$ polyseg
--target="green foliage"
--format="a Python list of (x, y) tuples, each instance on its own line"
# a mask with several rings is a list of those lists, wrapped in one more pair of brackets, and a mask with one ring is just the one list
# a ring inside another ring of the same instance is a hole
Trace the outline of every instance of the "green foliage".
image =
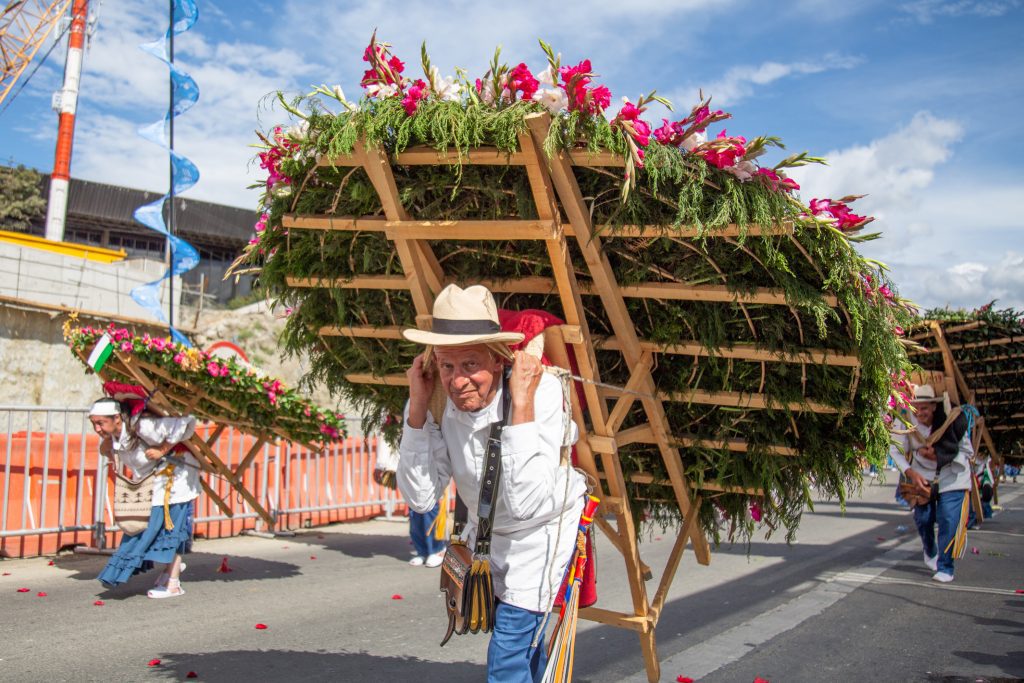
[(19, 164), (17, 167), (0, 167), (0, 229), (20, 231), (29, 228), (32, 222), (45, 217), (46, 201), (42, 195), (42, 176), (39, 172)]
[[(768, 495), (760, 504), (765, 524), (795, 533), (813, 481), (819, 492), (842, 499), (860, 482), (861, 460), (882, 462), (890, 440), (883, 417), (892, 387), (891, 373), (911, 368), (894, 327), (910, 324), (908, 308), (877, 293), (879, 284), (893, 287), (878, 265), (859, 256), (846, 235), (809, 217), (807, 208), (791, 196), (759, 181), (743, 182), (695, 157), (651, 141), (634, 188), (624, 196), (621, 168), (574, 167), (575, 179), (620, 286), (652, 282), (722, 286), (737, 294), (782, 291), (787, 305), (746, 304), (628, 298), (624, 301), (640, 338), (664, 344), (693, 341), (708, 351), (701, 356), (659, 354), (654, 374), (660, 392), (704, 391), (766, 396), (768, 410), (680, 401), (665, 403), (673, 433), (706, 444), (680, 449), (684, 471), (698, 484), (764, 489)], [(309, 357), (304, 384), (324, 386), (358, 406), (368, 431), (379, 427), (395, 439), (407, 391), (401, 387), (349, 382), (347, 374), (403, 374), (419, 349), (402, 341), (325, 335), (320, 329), (331, 326), (415, 326), (415, 311), (408, 291), (291, 287), (289, 276), (348, 280), (357, 276), (405, 274), (395, 250), (382, 233), (282, 229), (283, 215), (380, 216), (384, 210), (363, 169), (314, 165), (314, 158), (333, 159), (353, 152), (359, 139), (392, 155), (418, 144), (449, 151), (451, 165), (392, 166), (402, 204), (415, 220), (529, 219), (537, 216), (526, 172), (520, 167), (461, 164), (467, 152), (483, 145), (514, 153), (527, 127), (523, 115), (543, 110), (537, 104), (519, 102), (502, 108), (428, 100), (410, 117), (395, 97), (365, 101), (335, 116), (312, 102), (297, 101), (290, 106), (308, 109), (309, 135), (280, 168), (291, 180), (290, 191), (268, 197), (269, 228), (243, 259), (259, 270), (259, 283), (272, 301), (294, 309), (280, 341), (285, 352)], [(446, 274), (460, 284), (551, 274), (550, 257), (543, 242), (502, 240), (467, 242), (440, 239), (429, 243)], [(628, 154), (626, 139), (603, 118), (572, 113), (555, 117), (542, 148), (548, 156), (580, 149)], [(706, 491), (701, 523), (716, 540), (752, 534), (748, 495)], [(664, 524), (678, 523), (679, 513), (671, 488), (630, 483), (633, 513)], [(656, 482), (668, 477), (661, 454), (652, 445), (634, 444), (619, 450), (625, 475), (652, 475)], [(564, 315), (557, 295), (497, 295), (499, 306), (511, 309), (536, 308)], [(631, 371), (619, 352), (596, 351), (602, 381), (623, 386)], [(588, 327), (596, 340), (615, 334), (600, 298), (583, 296)], [(860, 368), (797, 361), (808, 349), (860, 356)], [(723, 351), (751, 344), (777, 353), (779, 361), (764, 362), (723, 358)], [(578, 277), (588, 281), (591, 272), (576, 243), (568, 242), (569, 256)], [(624, 225), (661, 226), (659, 237), (621, 237)], [(717, 447), (723, 439), (744, 440), (746, 452)], [(622, 428), (641, 425), (647, 419), (637, 406)], [(815, 158), (794, 154), (788, 165), (808, 163)], [(750, 234), (754, 226), (792, 229)], [(740, 237), (723, 237), (724, 228), (740, 227)], [(758, 145), (781, 145), (776, 138), (761, 138)], [(813, 412), (811, 404), (824, 406), (832, 412)], [(780, 446), (797, 455), (775, 455)]]

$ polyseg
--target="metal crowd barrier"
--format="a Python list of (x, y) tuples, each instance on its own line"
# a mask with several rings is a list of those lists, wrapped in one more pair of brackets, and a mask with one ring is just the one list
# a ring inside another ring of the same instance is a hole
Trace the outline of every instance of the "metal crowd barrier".
[[(0, 546), (0, 557), (24, 557), (45, 554), (80, 545), (101, 549), (116, 546), (118, 540), (112, 514), (112, 478), (105, 458), (98, 453), (99, 440), (89, 421), (86, 408), (0, 405)], [(372, 479), (378, 437), (359, 435), (334, 444), (320, 452), (286, 442), (266, 444), (242, 477), (248, 489), (272, 515), (275, 523), (271, 529), (221, 477), (205, 472), (206, 481), (229, 505), (234, 515), (228, 517), (203, 492), (196, 503), (195, 536), (209, 538), (232, 536), (246, 531), (269, 533), (384, 515), (389, 518), (405, 506), (395, 492), (377, 485)], [(242, 460), (255, 439), (229, 427), (215, 444), (214, 451), (232, 470)], [(349, 434), (361, 434), (359, 420), (349, 420)], [(201, 423), (197, 432), (208, 437), (215, 427)]]

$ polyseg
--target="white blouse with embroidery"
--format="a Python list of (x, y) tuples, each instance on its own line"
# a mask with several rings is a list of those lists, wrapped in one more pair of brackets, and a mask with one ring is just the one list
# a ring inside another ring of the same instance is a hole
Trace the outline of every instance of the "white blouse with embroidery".
[[(199, 481), (199, 462), (189, 453), (170, 453), (168, 461), (149, 460), (144, 453), (147, 448), (165, 443), (178, 444), (191, 437), (195, 431), (196, 421), (194, 417), (162, 418), (142, 416), (138, 421), (135, 430), (139, 438), (133, 448), (126, 425), (116, 438), (112, 439), (112, 446), (119, 460), (131, 469), (136, 480), (149, 474), (158, 464), (176, 461), (171, 488), (170, 504), (188, 502), (198, 497), (200, 488)], [(157, 474), (154, 479), (152, 506), (164, 505), (167, 475)]]

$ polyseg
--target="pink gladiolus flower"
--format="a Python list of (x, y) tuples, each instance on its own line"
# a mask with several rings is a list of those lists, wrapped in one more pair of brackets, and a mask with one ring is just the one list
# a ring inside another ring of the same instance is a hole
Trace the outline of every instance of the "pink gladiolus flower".
[(772, 169), (764, 168), (758, 168), (757, 174), (767, 186), (774, 190), (792, 191), (801, 189), (799, 185), (791, 179), (781, 176)]
[(402, 101), (402, 105), (408, 115), (411, 116), (416, 112), (420, 101), (424, 100), (428, 95), (428, 91), (426, 83), (421, 79), (417, 79), (409, 88), (405, 96)]
[(758, 503), (755, 501), (751, 502), (749, 508), (751, 516), (754, 522), (760, 522), (762, 518), (762, 511)]
[(131, 341), (124, 341), (120, 346), (120, 350), (123, 352), (128, 352), (132, 351), (133, 347)]
[(207, 370), (210, 375), (214, 377), (220, 376), (220, 368), (218, 364), (214, 361), (210, 361), (207, 365)]
[(521, 93), (519, 100), (531, 100), (536, 92), (539, 86), (538, 80), (534, 77), (525, 63), (520, 63), (507, 74), (506, 88), (510, 95), (510, 100), (515, 101), (517, 92)]
[(667, 119), (663, 118), (663, 125), (653, 131), (653, 134), (658, 143), (667, 146), (677, 144), (674, 140), (674, 132), (673, 125)]

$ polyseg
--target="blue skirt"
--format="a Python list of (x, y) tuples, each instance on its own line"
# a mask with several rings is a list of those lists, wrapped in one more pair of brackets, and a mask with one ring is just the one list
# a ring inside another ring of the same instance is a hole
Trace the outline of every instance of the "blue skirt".
[(169, 512), (174, 528), (168, 531), (164, 525), (164, 506), (153, 506), (147, 528), (142, 532), (133, 536), (123, 536), (120, 546), (97, 578), (105, 587), (112, 588), (125, 582), (134, 575), (145, 572), (153, 568), (155, 563), (167, 564), (173, 561), (175, 555), (190, 552), (192, 541), (193, 501), (169, 505)]

